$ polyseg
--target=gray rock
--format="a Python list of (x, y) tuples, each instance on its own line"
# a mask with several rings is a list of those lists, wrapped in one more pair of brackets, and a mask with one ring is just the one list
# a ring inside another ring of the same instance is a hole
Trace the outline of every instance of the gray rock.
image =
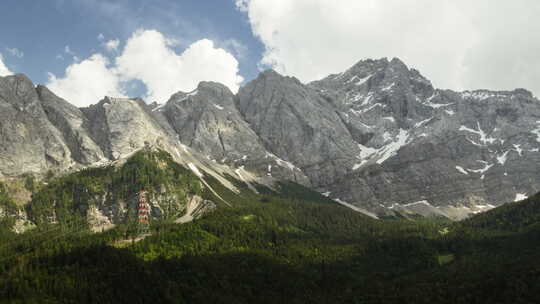
[(65, 144), (61, 133), (49, 121), (44, 111), (33, 83), (24, 75), (18, 74), (12, 76), (0, 77), (0, 174), (8, 176), (19, 175), (25, 173), (42, 173), (52, 169), (64, 169), (73, 165), (69, 148)]
[(73, 105), (57, 96), (44, 86), (38, 85), (37, 90), (43, 108), (49, 120), (62, 134), (66, 144), (69, 148), (74, 161), (86, 165), (101, 161), (105, 159), (103, 152), (100, 147), (96, 144), (90, 136), (88, 130), (84, 128), (88, 125), (88, 121), (81, 111)]
[(151, 113), (149, 106), (141, 99), (120, 98), (106, 97), (95, 105), (81, 109), (87, 119), (87, 128), (92, 138), (101, 147), (108, 159), (117, 159), (122, 158), (143, 147), (150, 144), (158, 144), (169, 139), (171, 135), (154, 117)]
[(540, 190), (540, 176), (536, 173), (540, 167), (540, 136), (540, 102), (528, 91), (520, 89), (509, 92), (496, 92), (484, 90), (461, 92), (433, 89), (430, 82), (413, 69), (409, 69), (396, 59), (390, 61), (384, 59), (376, 61), (362, 61), (344, 73), (309, 84), (331, 100), (342, 112), (358, 143), (363, 145), (362, 160), (353, 171), (335, 180), (326, 190), (331, 191), (332, 195), (350, 203), (374, 209), (394, 203), (409, 204), (423, 199), (435, 206), (461, 205), (470, 206), (490, 204), (497, 205), (514, 200), (517, 194), (532, 195)]
[(525, 89), (498, 92), (485, 90), (458, 92), (434, 88), (429, 80), (397, 59), (363, 60), (344, 72), (307, 84), (269, 70), (244, 86), (235, 97), (223, 84), (203, 82), (191, 93), (177, 92), (165, 105), (147, 104), (141, 99), (122, 99), (107, 97), (89, 108), (77, 109), (42, 86), (37, 88), (23, 75), (0, 78), (0, 175), (17, 175), (27, 172), (42, 173), (49, 169), (62, 170), (90, 165), (99, 161), (121, 159), (147, 145), (162, 147), (173, 154), (179, 162), (217, 172), (216, 179), (228, 174), (257, 181), (250, 172), (262, 177), (291, 180), (310, 186), (341, 202), (384, 215), (397, 213), (445, 216), (457, 219), (540, 191), (540, 101)]
[(229, 89), (222, 84), (211, 82), (201, 82), (196, 90), (190, 93), (178, 92), (171, 97), (167, 104), (153, 112), (162, 113), (166, 116), (170, 124), (178, 134), (180, 141), (194, 149), (213, 161), (225, 164), (235, 168), (242, 167), (260, 175), (270, 175), (276, 178), (292, 180), (305, 184), (310, 184), (307, 178), (300, 170), (291, 167), (267, 150), (258, 136), (243, 118), (237, 108), (234, 101), (235, 97)]
[(358, 148), (356, 144), (333, 104), (315, 91), (294, 78), (281, 76), (274, 71), (268, 70), (263, 73), (256, 79), (240, 89), (237, 99), (238, 107), (242, 115), (262, 141), (266, 149), (305, 173), (310, 179), (313, 186), (318, 188), (343, 175), (349, 171), (358, 152)]

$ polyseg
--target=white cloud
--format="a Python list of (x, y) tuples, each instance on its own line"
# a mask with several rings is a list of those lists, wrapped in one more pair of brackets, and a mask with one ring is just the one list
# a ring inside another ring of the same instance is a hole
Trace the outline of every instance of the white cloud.
[(99, 41), (103, 41), (105, 38), (103, 34), (101, 33), (99, 33), (97, 37), (97, 38)]
[(110, 40), (104, 43), (104, 46), (107, 51), (112, 52), (116, 52), (119, 46), (120, 42), (118, 39), (113, 39), (115, 40)]
[(112, 96), (121, 97), (125, 95), (121, 87), (120, 79), (113, 68), (108, 67), (109, 61), (102, 54), (94, 54), (89, 58), (78, 63), (74, 63), (67, 67), (64, 78), (58, 78), (53, 74), (49, 74), (49, 80), (46, 86), (56, 94), (77, 106), (83, 107), (97, 102), (106, 96)]
[(13, 74), (5, 65), (3, 61), (3, 58), (1, 53), (0, 55), (0, 76), (7, 76)]
[[(50, 73), (47, 86), (58, 95), (77, 106), (87, 106), (95, 103), (105, 96), (124, 96), (127, 87), (132, 80), (140, 80), (147, 88), (147, 101), (167, 102), (171, 95), (179, 91), (193, 91), (200, 81), (216, 81), (227, 85), (233, 92), (237, 91), (243, 79), (238, 73), (238, 63), (234, 56), (222, 49), (215, 47), (212, 41), (205, 39), (200, 40), (192, 44), (179, 55), (172, 48), (177, 44), (176, 40), (166, 38), (162, 33), (152, 30), (139, 30), (132, 35), (121, 52), (114, 60), (115, 65), (113, 67), (107, 58), (101, 54), (96, 54), (80, 62), (75, 62), (66, 68), (65, 77), (59, 78)], [(113, 42), (110, 50), (117, 50), (120, 43), (119, 39)], [(76, 57), (70, 48), (66, 45), (65, 53)]]
[(139, 30), (128, 40), (122, 53), (116, 60), (118, 71), (125, 80), (136, 79), (142, 81), (146, 86), (149, 101), (165, 102), (174, 93), (180, 90), (185, 91), (194, 90), (200, 81), (216, 81), (227, 85), (233, 92), (237, 91), (243, 79), (238, 73), (238, 61), (229, 53), (222, 49), (216, 48), (211, 40), (203, 39), (195, 42), (178, 55), (172, 48), (174, 41), (169, 40), (160, 32), (152, 30)]
[(227, 50), (234, 54), (236, 58), (241, 59), (245, 58), (248, 52), (249, 51), (247, 46), (241, 42), (235, 39), (229, 39), (222, 42), (223, 47)]
[(64, 47), (64, 51), (66, 54), (74, 56), (75, 54), (71, 49), (69, 45), (67, 45)]
[(6, 51), (12, 56), (19, 58), (23, 58), (24, 56), (24, 52), (16, 48), (6, 48)]
[(237, 7), (246, 13), (254, 33), (264, 43), (266, 50), (260, 63), (273, 66), (279, 72), (296, 76), (304, 81), (311, 81), (346, 69), (359, 60), (367, 58), (398, 57), (410, 65), (418, 69), (433, 81), (436, 86), (455, 89), (474, 88), (510, 89), (516, 87), (528, 87), (540, 94), (540, 40), (532, 38), (540, 31), (540, 23), (535, 21), (540, 13), (540, 2), (535, 0), (507, 1), (479, 0), (475, 1), (459, 0), (434, 1), (430, 0), (389, 0), (385, 1), (371, 0), (342, 0), (338, 2), (323, 0), (236, 0)]

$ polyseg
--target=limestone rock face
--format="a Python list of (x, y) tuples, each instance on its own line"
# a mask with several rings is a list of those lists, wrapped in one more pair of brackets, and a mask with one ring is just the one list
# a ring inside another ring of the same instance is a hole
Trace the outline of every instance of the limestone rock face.
[(482, 90), (459, 92), (434, 88), (430, 81), (398, 59), (363, 60), (345, 71), (308, 84), (269, 70), (247, 84), (235, 96), (226, 86), (212, 82), (202, 82), (194, 92), (178, 92), (165, 104), (147, 104), (141, 99), (116, 98), (108, 97), (87, 108), (78, 109), (42, 86), (35, 87), (24, 75), (0, 77), (0, 175), (13, 176), (29, 172), (43, 173), (49, 170), (66, 170), (124, 158), (145, 145), (157, 146), (166, 150), (186, 167), (218, 172), (214, 176), (221, 179), (228, 174), (249, 183), (260, 177), (272, 180), (291, 180), (311, 187), (346, 205), (380, 214), (398, 213), (448, 216), (458, 218), (536, 193), (540, 188), (540, 102), (528, 90), (499, 91)]
[(101, 161), (105, 159), (103, 152), (99, 146), (94, 141), (91, 137), (87, 129), (89, 122), (80, 109), (60, 98), (44, 86), (38, 85), (37, 90), (43, 108), (49, 120), (62, 134), (66, 144), (69, 148), (74, 161), (86, 165)]
[(540, 101), (523, 89), (498, 92), (483, 90), (459, 92), (434, 89), (429, 81), (416, 70), (407, 68), (399, 59), (387, 60), (364, 60), (345, 72), (311, 83), (310, 86), (331, 100), (339, 110), (362, 150), (360, 160), (349, 173), (336, 180), (326, 188), (332, 195), (346, 201), (373, 209), (386, 208), (396, 203), (407, 204), (424, 201), (436, 206), (461, 205), (467, 207), (496, 205), (513, 200), (521, 194), (529, 195), (540, 191), (540, 175), (536, 174), (540, 168)]
[(44, 172), (50, 169), (65, 168), (72, 166), (71, 152), (65, 143), (61, 133), (49, 120), (43, 108), (38, 94), (32, 82), (24, 75), (19, 74), (0, 78), (0, 175), (10, 176), (25, 173), (37, 173)]
[(353, 138), (333, 104), (308, 86), (304, 85), (294, 78), (284, 77), (271, 70), (263, 73), (256, 79), (240, 89), (237, 99), (238, 108), (245, 119), (259, 136), (265, 147), (275, 155), (306, 174), (310, 179), (313, 186), (318, 188), (343, 175), (352, 167), (359, 152), (359, 148)]
[(112, 159), (119, 159), (148, 144), (154, 144), (167, 140), (171, 135), (153, 116), (149, 107), (142, 99), (118, 98), (106, 97), (98, 103), (82, 110), (87, 119), (88, 123), (87, 127), (91, 136), (104, 152), (107, 158)]
[(229, 89), (221, 84), (210, 82), (202, 82), (195, 91), (188, 93), (179, 92), (173, 95), (166, 105), (156, 110), (166, 116), (170, 124), (177, 133), (181, 142), (201, 153), (214, 162), (225, 164), (235, 168), (244, 168), (260, 175), (268, 175), (281, 179), (293, 180), (305, 184), (309, 184), (309, 180), (299, 169), (292, 166), (271, 153), (272, 149), (267, 149), (263, 142), (251, 127), (248, 122), (244, 120), (235, 103), (235, 97)]

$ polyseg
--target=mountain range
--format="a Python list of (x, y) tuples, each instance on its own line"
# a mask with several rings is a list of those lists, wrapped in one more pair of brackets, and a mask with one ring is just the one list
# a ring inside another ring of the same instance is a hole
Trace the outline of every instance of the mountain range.
[(440, 216), (459, 220), (510, 201), (520, 200), (540, 191), (540, 101), (527, 90), (499, 91), (482, 90), (458, 92), (434, 88), (428, 79), (396, 58), (395, 59), (362, 60), (347, 70), (307, 84), (270, 70), (265, 71), (234, 94), (223, 84), (202, 81), (193, 92), (177, 92), (164, 104), (148, 104), (140, 98), (120, 98), (108, 97), (86, 108), (78, 108), (41, 85), (36, 86), (23, 74), (0, 77), (0, 180), (9, 180), (24, 176), (63, 175), (83, 169), (121, 162), (145, 147), (154, 147), (165, 151), (197, 176), (210, 175), (231, 190), (235, 187), (227, 177), (232, 176), (255, 190), (258, 184), (271, 185), (279, 181), (292, 181), (317, 191), (339, 203), (373, 217), (400, 215)]

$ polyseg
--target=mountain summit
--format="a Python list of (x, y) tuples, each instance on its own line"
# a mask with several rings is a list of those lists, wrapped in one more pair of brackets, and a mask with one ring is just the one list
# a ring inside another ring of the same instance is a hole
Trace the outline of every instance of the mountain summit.
[(365, 209), (380, 214), (408, 213), (443, 216), (457, 219), (540, 191), (540, 101), (526, 90), (502, 91), (483, 90), (459, 92), (434, 88), (429, 80), (400, 60), (383, 58), (379, 60), (362, 60), (346, 71), (306, 84), (271, 70), (265, 71), (234, 94), (226, 86), (212, 82), (202, 82), (194, 92), (177, 92), (163, 105), (148, 105), (140, 99), (121, 99), (109, 97), (90, 107), (78, 109), (42, 86), (35, 87), (30, 80), (22, 75), (0, 77), (0, 144), (0, 175), (15, 176), (27, 173), (42, 174), (50, 169), (65, 172), (122, 158), (148, 144), (155, 144), (175, 155), (190, 147), (189, 157), (229, 172), (241, 181), (247, 174), (273, 180), (290, 180), (310, 187), (349, 207)]

